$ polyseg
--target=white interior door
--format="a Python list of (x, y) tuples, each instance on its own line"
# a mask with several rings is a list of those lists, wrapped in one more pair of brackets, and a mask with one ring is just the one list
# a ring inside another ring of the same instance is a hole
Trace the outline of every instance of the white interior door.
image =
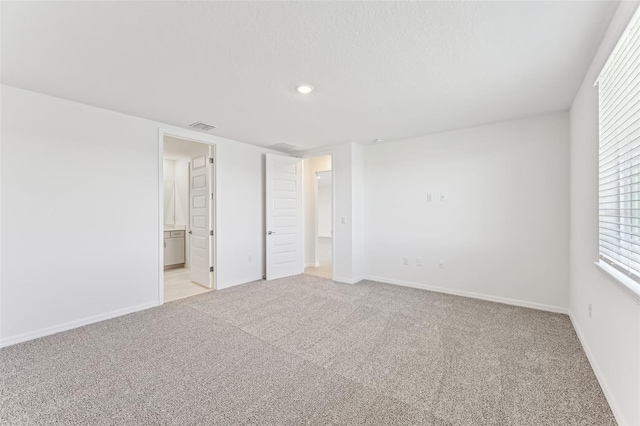
[(191, 157), (190, 190), (190, 265), (189, 263), (191, 281), (212, 289), (213, 275), (211, 257), (212, 259), (212, 222), (211, 218), (212, 192), (211, 178), (213, 165), (210, 161), (209, 155), (204, 154)]
[(266, 154), (266, 264), (266, 279), (270, 280), (299, 274), (303, 273), (302, 246), (302, 161), (297, 158), (271, 154)]

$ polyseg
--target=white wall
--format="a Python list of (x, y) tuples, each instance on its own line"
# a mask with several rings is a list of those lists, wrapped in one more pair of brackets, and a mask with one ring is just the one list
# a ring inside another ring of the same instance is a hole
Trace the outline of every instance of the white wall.
[(176, 204), (176, 195), (175, 172), (175, 161), (173, 160), (163, 159), (163, 176), (164, 186), (163, 205), (164, 203), (163, 219), (165, 225), (175, 225), (177, 215), (175, 210)]
[(351, 148), (352, 154), (351, 159), (352, 179), (351, 183), (352, 203), (352, 219), (353, 223), (352, 232), (352, 277), (355, 282), (362, 280), (365, 276), (365, 251), (364, 247), (365, 241), (365, 207), (364, 203), (365, 191), (364, 158), (364, 147), (354, 143)]
[(236, 285), (261, 279), (265, 272), (265, 199), (264, 177), (265, 173), (265, 150), (249, 145), (226, 140), (227, 143), (216, 143), (216, 173), (217, 249), (218, 263), (217, 288), (221, 289)]
[[(566, 112), (442, 133), (390, 143), (367, 146), (364, 151), (365, 222), (366, 272), (370, 279), (412, 285), (558, 311), (566, 311), (568, 304), (569, 181), (568, 116)], [(403, 266), (403, 257), (408, 257), (409, 265)], [(417, 267), (416, 258), (421, 258), (423, 265)], [(439, 260), (444, 261), (444, 269), (439, 268)], [(439, 201), (441, 192), (447, 201)], [(432, 203), (426, 198), (432, 194)]]
[[(172, 182), (174, 186), (174, 209), (173, 218), (166, 218), (166, 208), (164, 223), (167, 224), (187, 227), (189, 220), (189, 206), (188, 202), (189, 194), (189, 159), (163, 159), (163, 180), (166, 182)], [(206, 156), (207, 150), (207, 145), (201, 144)], [(165, 197), (164, 202), (165, 206), (169, 201)]]
[[(185, 268), (188, 268), (190, 264), (190, 240), (191, 236), (189, 233), (190, 228), (189, 211), (189, 187), (190, 161), (187, 159), (175, 159), (174, 164), (175, 194), (175, 226), (184, 226), (185, 232)], [(206, 155), (208, 150), (206, 145), (202, 144), (203, 150), (203, 154)]]
[[(190, 162), (186, 159), (178, 159), (174, 161), (174, 178), (176, 191), (175, 202), (176, 200), (175, 207), (176, 225), (183, 226), (188, 230), (189, 220), (189, 168)], [(203, 144), (203, 150), (206, 150), (206, 146)]]
[(333, 149), (334, 154), (333, 159), (334, 199), (335, 204), (334, 211), (334, 235), (333, 239), (334, 249), (334, 280), (349, 283), (356, 282), (357, 278), (353, 276), (352, 260), (353, 256), (352, 225), (353, 221), (352, 174), (352, 152), (354, 144), (350, 143), (337, 145)]
[(175, 160), (165, 159), (163, 159), (163, 180), (165, 181), (169, 181), (174, 182), (175, 180)]
[(304, 177), (303, 187), (304, 185), (304, 223), (305, 267), (312, 267), (316, 266), (316, 258), (317, 216), (317, 183), (316, 172), (329, 171), (332, 169), (332, 159), (330, 154), (320, 156), (309, 158), (303, 160)]
[(264, 272), (264, 225), (263, 150), (248, 145), (7, 86), (2, 86), (2, 228), (1, 243), (3, 250), (1, 317), (1, 344), (6, 345), (157, 304), (160, 265), (159, 180), (159, 153), (158, 128), (162, 127), (179, 136), (204, 139), (217, 145), (218, 284), (221, 288), (261, 278)]
[(326, 172), (321, 172), (317, 174), (318, 178), (316, 179), (317, 185), (317, 203), (316, 207), (317, 215), (317, 229), (318, 237), (331, 238), (332, 234), (332, 180), (331, 171)]
[[(620, 425), (640, 425), (640, 301), (623, 290), (594, 264), (598, 257), (598, 94), (594, 82), (638, 3), (632, 2), (621, 2), (616, 14), (570, 110), (571, 130), (571, 216), (570, 307), (572, 320), (596, 374)], [(592, 319), (588, 314), (588, 303), (592, 303)]]

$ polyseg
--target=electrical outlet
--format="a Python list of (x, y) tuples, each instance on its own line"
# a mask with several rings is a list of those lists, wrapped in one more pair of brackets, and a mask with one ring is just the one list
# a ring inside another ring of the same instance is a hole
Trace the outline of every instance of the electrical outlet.
[(423, 265), (422, 260), (422, 259), (418, 257), (417, 259), (416, 257), (416, 264), (417, 266), (421, 266)]
[(441, 193), (440, 196), (440, 201), (442, 202), (446, 201), (446, 197), (444, 193)]
[(591, 320), (592, 317), (592, 305), (590, 302), (588, 305), (588, 315)]
[(439, 260), (438, 263), (438, 265), (440, 269), (444, 269), (445, 265), (445, 264), (444, 260)]
[(427, 193), (427, 202), (431, 202), (433, 201), (432, 196), (432, 194), (431, 193)]
[(409, 261), (407, 257), (403, 257), (403, 265), (407, 266), (409, 265)]

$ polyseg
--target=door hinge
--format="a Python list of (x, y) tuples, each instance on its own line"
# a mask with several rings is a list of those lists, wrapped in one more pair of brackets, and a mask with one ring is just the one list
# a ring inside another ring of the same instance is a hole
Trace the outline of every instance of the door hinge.
[(212, 193), (210, 193), (210, 200), (213, 200), (214, 198), (214, 194)]
[(210, 268), (210, 272), (214, 272), (214, 268), (212, 265)]
[(214, 163), (214, 158), (212, 157), (209, 158), (209, 163), (212, 164)]
[(210, 236), (213, 236), (214, 234), (213, 230), (210, 230)]

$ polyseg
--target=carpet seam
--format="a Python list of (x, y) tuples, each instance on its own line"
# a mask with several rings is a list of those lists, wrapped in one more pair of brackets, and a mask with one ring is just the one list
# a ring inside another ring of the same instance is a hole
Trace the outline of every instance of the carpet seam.
[(422, 408), (406, 402), (399, 399), (394, 396), (390, 395), (386, 392), (382, 392), (378, 390), (357, 382), (350, 378), (329, 370), (325, 367), (307, 359), (297, 354), (290, 352), (285, 349), (281, 348), (273, 343), (265, 340), (231, 323), (226, 319), (210, 314), (209, 312), (203, 311), (193, 306), (187, 302), (185, 302), (188, 307), (218, 320), (224, 321), (228, 325), (241, 332), (266, 344), (284, 354), (292, 356), (301, 361), (309, 363), (336, 377), (347, 381), (356, 386), (375, 393), (377, 398), (378, 397), (382, 396), (393, 400), (400, 403), (405, 404), (421, 411), (439, 420), (444, 420), (435, 416), (433, 412), (427, 411)]

